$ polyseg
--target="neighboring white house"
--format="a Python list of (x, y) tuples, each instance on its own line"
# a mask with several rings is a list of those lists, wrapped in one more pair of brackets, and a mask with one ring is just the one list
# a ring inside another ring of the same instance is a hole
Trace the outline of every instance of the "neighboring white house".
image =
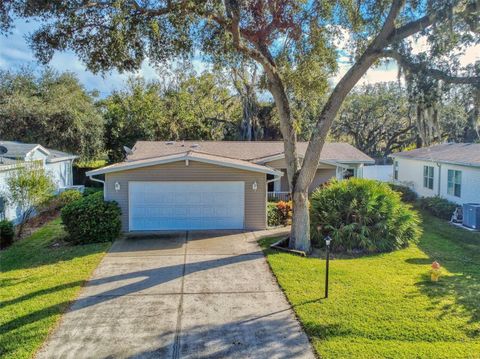
[(471, 203), (480, 203), (480, 144), (466, 143), (447, 143), (398, 153), (391, 156), (394, 160), (393, 171), (393, 178), (396, 183), (403, 184), (410, 187), (420, 196), (426, 197), (439, 196), (458, 204)]
[(363, 167), (363, 178), (368, 179), (373, 179), (378, 181), (387, 182), (392, 182), (393, 176), (393, 166), (391, 165), (368, 165)]
[(6, 180), (12, 171), (16, 170), (18, 164), (34, 161), (39, 161), (43, 166), (52, 179), (55, 184), (56, 190), (60, 191), (73, 185), (72, 163), (77, 156), (59, 151), (45, 148), (38, 144), (28, 144), (10, 141), (0, 141), (0, 152), (8, 151), (0, 156), (0, 219), (4, 218), (15, 221), (20, 215), (14, 205), (6, 205), (2, 195), (6, 190)]

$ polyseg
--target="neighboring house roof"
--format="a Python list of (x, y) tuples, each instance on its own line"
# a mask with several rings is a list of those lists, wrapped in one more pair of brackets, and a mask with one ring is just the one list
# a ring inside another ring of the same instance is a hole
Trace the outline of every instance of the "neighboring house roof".
[(57, 162), (69, 159), (74, 159), (78, 157), (74, 155), (60, 151), (56, 150), (48, 149), (38, 144), (30, 144), (13, 141), (0, 141), (0, 146), (6, 147), (8, 151), (6, 154), (0, 156), (0, 163), (6, 164), (10, 164), (15, 163), (19, 161), (23, 161), (32, 153), (37, 150), (43, 152), (47, 157), (47, 162)]
[(441, 144), (393, 154), (390, 156), (396, 158), (396, 157), (434, 162), (438, 162), (462, 165), (465, 166), (480, 167), (480, 144), (468, 143), (446, 143)]
[(138, 168), (186, 160), (189, 160), (229, 167), (275, 175), (282, 176), (283, 172), (274, 169), (270, 167), (256, 164), (251, 162), (219, 156), (207, 154), (189, 150), (184, 152), (160, 156), (153, 158), (142, 159), (134, 161), (127, 161), (115, 164), (87, 172), (86, 175), (90, 176), (133, 169)]
[[(282, 157), (284, 152), (284, 145), (283, 141), (182, 141), (177, 142), (169, 141), (138, 141), (133, 148), (133, 153), (127, 157), (127, 161), (133, 161), (184, 152), (190, 150), (197, 152), (259, 163), (263, 163), (262, 159), (267, 159), (277, 156)], [(348, 163), (374, 163), (373, 159), (349, 144), (345, 143), (326, 143), (321, 153), (320, 161)], [(307, 142), (298, 142), (298, 151), (301, 158), (305, 154), (308, 144)]]

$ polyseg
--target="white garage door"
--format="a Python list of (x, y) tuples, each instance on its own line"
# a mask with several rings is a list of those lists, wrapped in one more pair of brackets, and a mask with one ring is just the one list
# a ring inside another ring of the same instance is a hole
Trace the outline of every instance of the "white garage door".
[(187, 230), (210, 229), (244, 229), (244, 182), (129, 182), (129, 227), (131, 231), (142, 230)]

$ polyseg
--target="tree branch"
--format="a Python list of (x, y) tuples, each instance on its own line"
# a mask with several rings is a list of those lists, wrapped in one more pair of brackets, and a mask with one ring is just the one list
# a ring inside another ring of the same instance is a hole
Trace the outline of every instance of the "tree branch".
[(436, 69), (428, 68), (426, 63), (416, 63), (410, 60), (397, 51), (395, 50), (383, 50), (379, 57), (387, 58), (391, 58), (397, 61), (400, 66), (408, 69), (413, 72), (418, 73), (422, 72), (436, 79), (444, 81), (449, 83), (460, 84), (469, 84), (473, 85), (480, 86), (480, 77), (476, 76), (469, 77), (463, 76), (456, 76), (449, 74), (444, 71)]
[(398, 28), (395, 28), (393, 32), (389, 35), (388, 40), (389, 43), (392, 43), (400, 41), (428, 27), (432, 25), (438, 18), (438, 14), (434, 13), (425, 16), (419, 19), (406, 24)]
[(297, 183), (300, 191), (306, 191), (314, 177), (320, 158), (320, 154), (326, 139), (329, 130), (345, 98), (354, 86), (377, 59), (382, 50), (388, 43), (388, 39), (395, 27), (395, 21), (400, 11), (404, 5), (405, 0), (394, 0), (391, 6), (386, 19), (380, 31), (357, 61), (336, 85), (321, 113), (311, 136)]

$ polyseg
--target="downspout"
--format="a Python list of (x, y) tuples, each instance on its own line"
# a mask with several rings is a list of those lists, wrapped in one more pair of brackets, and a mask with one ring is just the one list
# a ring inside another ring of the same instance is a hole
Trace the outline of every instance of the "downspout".
[(94, 178), (93, 175), (89, 175), (87, 176), (91, 179), (90, 180), (101, 183), (103, 184), (103, 188), (104, 200), (106, 199), (105, 182), (105, 181), (98, 179)]

